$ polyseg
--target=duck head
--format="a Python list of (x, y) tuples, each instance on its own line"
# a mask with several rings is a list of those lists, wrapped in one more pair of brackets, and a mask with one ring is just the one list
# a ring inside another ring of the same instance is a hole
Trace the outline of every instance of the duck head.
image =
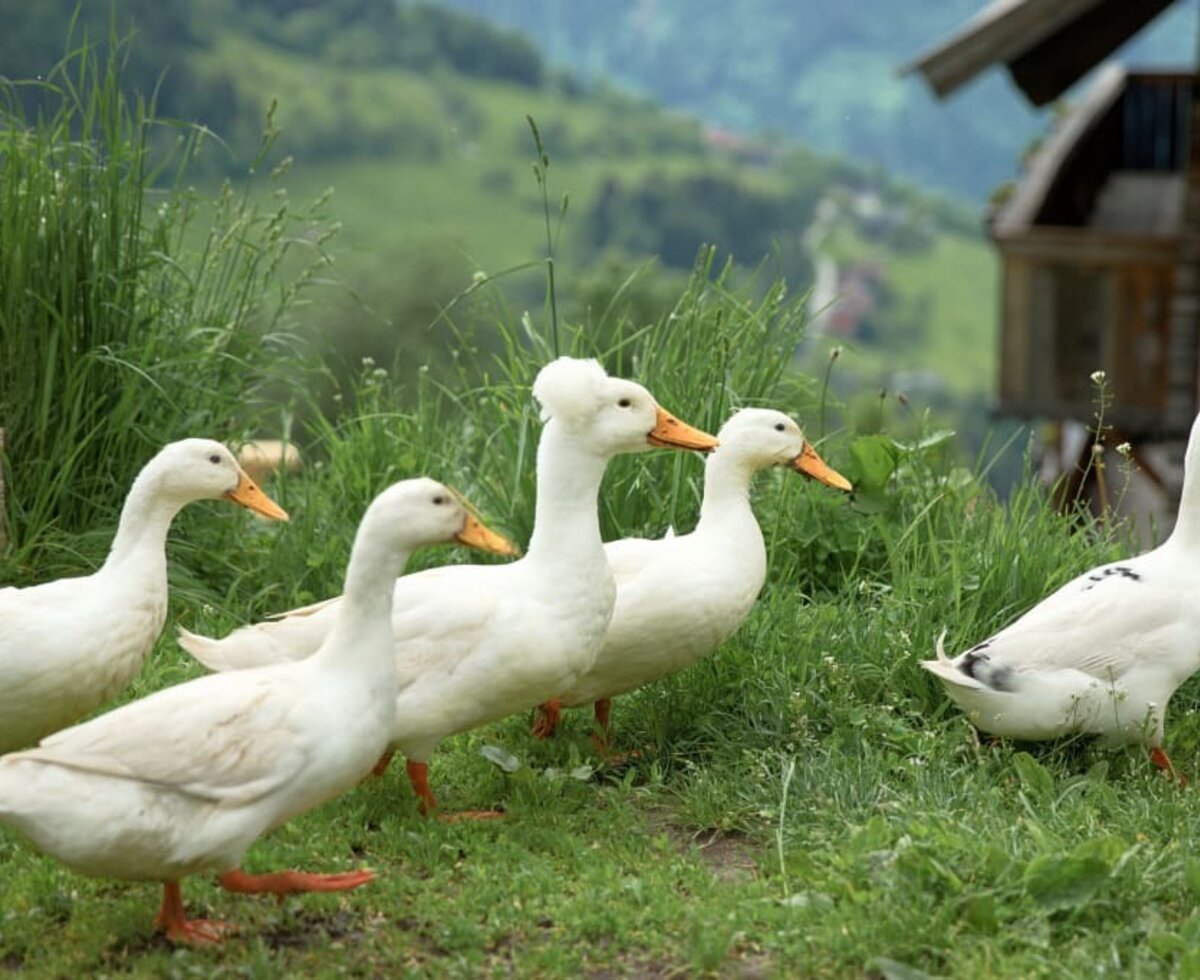
[(396, 545), (409, 549), (434, 544), (455, 542), (500, 555), (515, 555), (519, 551), (511, 541), (486, 527), (466, 502), (456, 493), (437, 481), (427, 478), (412, 478), (393, 484), (377, 496), (368, 509), (373, 528), (379, 528), (378, 535), (396, 538)]
[(144, 469), (139, 479), (147, 479), (156, 495), (174, 501), (180, 506), (195, 500), (225, 498), (267, 518), (287, 521), (288, 514), (265, 494), (242, 469), (228, 448), (215, 440), (192, 438), (171, 443), (164, 447)]
[(747, 408), (737, 412), (723, 425), (718, 434), (721, 446), (713, 458), (728, 458), (752, 469), (759, 469), (777, 465), (786, 465), (829, 486), (846, 491), (853, 489), (848, 480), (825, 463), (806, 440), (798, 424), (784, 413), (769, 409)]
[(609, 376), (596, 360), (561, 357), (545, 366), (535, 380), (532, 392), (541, 406), (543, 420), (554, 422), (604, 456), (644, 451), (655, 446), (710, 451), (719, 444), (716, 438), (683, 422), (661, 407), (647, 389), (634, 382)]

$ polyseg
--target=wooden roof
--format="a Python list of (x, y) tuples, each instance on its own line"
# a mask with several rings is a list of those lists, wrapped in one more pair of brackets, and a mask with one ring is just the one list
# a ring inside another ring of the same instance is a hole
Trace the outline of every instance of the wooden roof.
[(1004, 62), (1015, 82), (1033, 104), (1041, 106), (1059, 97), (1064, 91), (1171, 4), (1175, 0), (994, 0), (959, 32), (901, 68), (901, 73), (918, 72), (924, 76), (938, 96), (945, 97), (992, 65)]

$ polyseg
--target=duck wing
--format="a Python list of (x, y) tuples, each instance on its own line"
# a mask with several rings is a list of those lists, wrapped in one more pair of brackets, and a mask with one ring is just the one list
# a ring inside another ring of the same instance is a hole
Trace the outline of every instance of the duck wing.
[(11, 756), (89, 773), (150, 784), (210, 802), (245, 806), (299, 777), (308, 760), (307, 742), (302, 736), (295, 710), (302, 699), (294, 680), (270, 669), (205, 676), (154, 694), (44, 739), (38, 747)]
[[(1124, 675), (1137, 664), (1156, 657), (1169, 661), (1181, 640), (1186, 645), (1186, 636), (1196, 603), (1194, 597), (1162, 571), (1149, 572), (1133, 561), (1101, 566), (1069, 582), (1009, 626), (958, 657), (959, 669), (975, 677), (974, 663), (1021, 672), (1076, 670), (1108, 682)], [(1200, 647), (1200, 637), (1192, 645)]]

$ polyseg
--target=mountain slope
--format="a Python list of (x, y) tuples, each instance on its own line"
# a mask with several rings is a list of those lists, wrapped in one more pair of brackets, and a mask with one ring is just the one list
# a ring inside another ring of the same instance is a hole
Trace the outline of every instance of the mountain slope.
[[(742, 131), (771, 131), (911, 177), (928, 186), (979, 199), (1014, 172), (1020, 152), (1044, 127), (1003, 73), (995, 70), (944, 104), (934, 99), (919, 79), (897, 77), (896, 68), (957, 29), (984, 5), (980, 0), (948, 0), (935, 4), (896, 4), (890, 0), (862, 0), (837, 5), (810, 0), (730, 0), (717, 4), (690, 0), (612, 0), (600, 5), (572, 0), (438, 0), (445, 4), (525, 31), (539, 43), (549, 60), (595, 79), (609, 78), (715, 123)], [(1163, 15), (1121, 53), (1123, 58), (1144, 63), (1191, 64), (1196, 43), (1196, 2), (1187, 0)]]

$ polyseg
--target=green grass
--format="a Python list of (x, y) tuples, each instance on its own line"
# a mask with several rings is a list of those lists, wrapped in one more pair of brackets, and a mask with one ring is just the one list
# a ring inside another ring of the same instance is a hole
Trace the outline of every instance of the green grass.
[[(1161, 778), (1138, 751), (1104, 753), (1085, 746), (981, 746), (919, 664), (944, 624), (954, 647), (985, 636), (1083, 568), (1122, 552), (1120, 543), (1099, 527), (1073, 528), (1027, 480), (1004, 506), (938, 448), (904, 450), (836, 428), (821, 453), (866, 489), (855, 502), (781, 471), (758, 479), (756, 498), (771, 557), (767, 588), (747, 623), (717, 656), (674, 678), (618, 700), (613, 719), (619, 746), (641, 752), (627, 766), (590, 773), (587, 713), (573, 713), (558, 739), (536, 743), (523, 716), (450, 740), (435, 757), (432, 778), (446, 809), (504, 807), (502, 823), (451, 825), (421, 819), (400, 767), (266, 837), (247, 856), (249, 870), (375, 868), (379, 879), (353, 894), (292, 898), (284, 905), (221, 893), (209, 879), (188, 880), (184, 890), (190, 912), (237, 921), (242, 933), (218, 951), (173, 950), (151, 934), (156, 888), (76, 878), (0, 830), (0, 871), (6, 886), (0, 925), (0, 960), (25, 975), (251, 973), (257, 976), (425, 973), (444, 976), (624, 974), (862, 976), (873, 962), (886, 973), (898, 962), (935, 975), (1023, 976), (1161, 975), (1194, 971), (1200, 802)], [(424, 471), (459, 484), (495, 524), (524, 539), (529, 531), (534, 417), (525, 385), (544, 356), (540, 329), (531, 351), (517, 344), (444, 391), (430, 382), (413, 408), (402, 408), (387, 380), (368, 371), (358, 394), (358, 414), (328, 424), (310, 450), (323, 464), (271, 489), (294, 516), (287, 528), (217, 519), (212, 506), (191, 506), (176, 526), (172, 622), (214, 631), (336, 590), (355, 519), (373, 492), (398, 476)], [(767, 401), (812, 418), (813, 391), (780, 367), (803, 322), (781, 298), (749, 301), (713, 285), (703, 268), (680, 298), (674, 318), (649, 331), (617, 332), (606, 358), (640, 376), (681, 416), (709, 427), (738, 403)], [(701, 463), (681, 454), (653, 453), (615, 465), (602, 499), (608, 535), (691, 526)], [(1169, 713), (1169, 748), (1182, 767), (1194, 771), (1200, 743), (1193, 684)], [(130, 697), (198, 674), (166, 635)], [(508, 775), (479, 754), (485, 744), (501, 747), (521, 763)], [(439, 550), (417, 564), (454, 560)]]
[[(1080, 569), (1118, 549), (1070, 529), (1027, 488), (1005, 509), (969, 484), (898, 477), (890, 490), (906, 519), (865, 516), (821, 487), (778, 473), (759, 482), (758, 509), (773, 538), (768, 588), (746, 625), (715, 659), (618, 702), (613, 720), (620, 745), (642, 752), (628, 766), (582, 779), (572, 771), (589, 760), (586, 713), (573, 714), (557, 740), (535, 743), (522, 716), (452, 740), (436, 756), (432, 778), (447, 809), (503, 806), (503, 823), (448, 825), (420, 818), (400, 767), (274, 833), (251, 849), (250, 870), (375, 868), (379, 880), (350, 895), (293, 898), (284, 905), (219, 892), (210, 880), (190, 879), (184, 889), (191, 913), (232, 918), (242, 933), (219, 951), (172, 950), (149, 933), (158, 892), (150, 886), (80, 880), (0, 831), (0, 867), (5, 881), (0, 961), (28, 976), (252, 972), (259, 976), (426, 973), (437, 975), (693, 974), (858, 976), (878, 956), (948, 976), (1092, 976), (1099, 963), (1120, 976), (1188, 975), (1195, 967), (1200, 873), (1197, 796), (1165, 782), (1139, 753), (1060, 747), (980, 746), (915, 661), (929, 654), (934, 632), (949, 623), (955, 644), (980, 637)], [(354, 519), (331, 486), (361, 469), (362, 434), (344, 444), (344, 458), (278, 491), (297, 526), (250, 535), (229, 559), (255, 583), (275, 583), (293, 558), (289, 537), (348, 535)], [(805, 546), (805, 532), (831, 542), (850, 534), (859, 564), (815, 591), (797, 589), (797, 576), (819, 562)], [(1169, 742), (1177, 761), (1194, 771), (1200, 739), (1194, 684), (1170, 715)], [(199, 673), (166, 637), (136, 687), (140, 693)], [(523, 762), (510, 776), (480, 757), (483, 744), (500, 745)], [(261, 602), (269, 610), (311, 584), (283, 578)], [(189, 516), (187, 533), (198, 538), (217, 530), (202, 506)], [(205, 622), (238, 620), (236, 610), (191, 610)], [(511, 460), (484, 455), (477, 470), (511, 466)], [(334, 582), (336, 560), (307, 571)], [(836, 442), (827, 455), (839, 467), (851, 468)], [(689, 481), (699, 474), (698, 460), (687, 460)]]

